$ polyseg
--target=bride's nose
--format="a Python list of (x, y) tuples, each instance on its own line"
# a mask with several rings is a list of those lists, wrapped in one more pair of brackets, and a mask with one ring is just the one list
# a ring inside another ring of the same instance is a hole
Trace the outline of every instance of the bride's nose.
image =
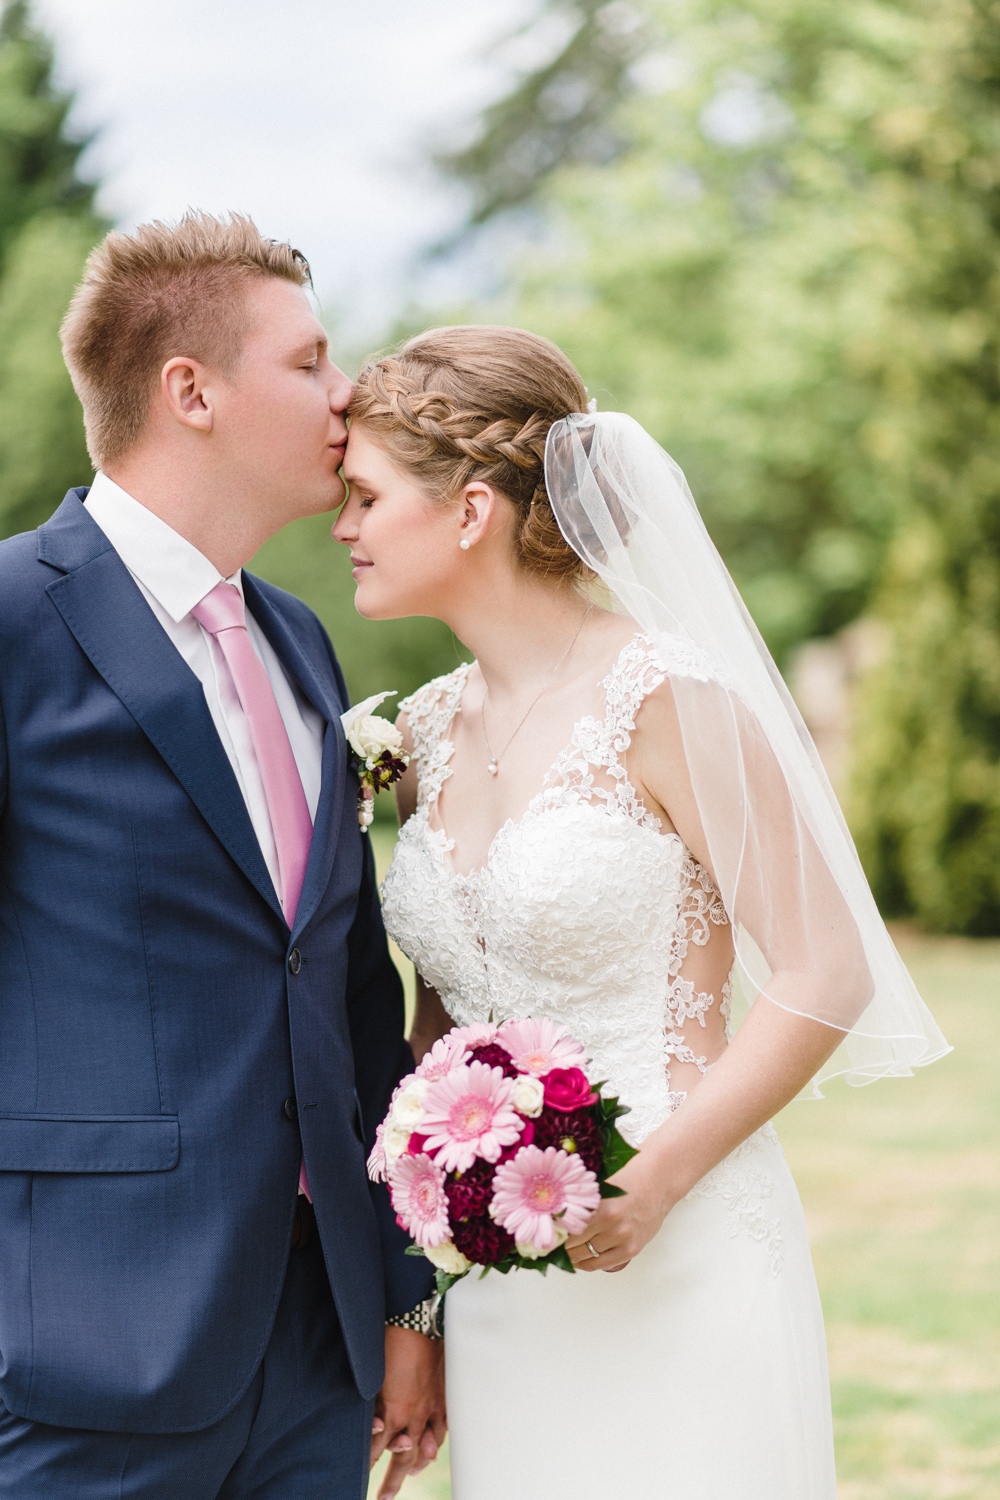
[(357, 540), (359, 532), (358, 523), (360, 515), (360, 508), (349, 493), (331, 530), (331, 535), (334, 541), (344, 544), (350, 545)]

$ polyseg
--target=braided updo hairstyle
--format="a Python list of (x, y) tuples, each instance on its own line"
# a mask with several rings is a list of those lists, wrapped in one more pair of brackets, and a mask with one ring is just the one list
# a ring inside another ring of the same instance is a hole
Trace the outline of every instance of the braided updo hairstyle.
[(587, 408), (587, 392), (574, 366), (552, 342), (531, 332), (500, 326), (469, 325), (431, 329), (409, 340), (396, 354), (367, 363), (359, 375), (347, 415), (370, 431), (398, 467), (412, 474), (420, 488), (434, 499), (449, 500), (474, 479), (491, 484), (517, 509), (514, 539), (517, 560), (528, 572), (569, 581), (592, 575), (562, 536), (549, 503), (544, 481), (545, 437), (554, 421)]

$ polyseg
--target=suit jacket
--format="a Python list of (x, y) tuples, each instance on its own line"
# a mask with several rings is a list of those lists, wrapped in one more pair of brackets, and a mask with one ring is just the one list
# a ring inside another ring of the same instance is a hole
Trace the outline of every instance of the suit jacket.
[(358, 1389), (370, 1398), (383, 1380), (383, 1316), (410, 1308), (432, 1290), (427, 1263), (407, 1258), (384, 1191), (367, 1183), (364, 1160), (394, 1084), (412, 1063), (403, 1035), (402, 993), (381, 925), (371, 852), (356, 823), (356, 797), (339, 716), (349, 701), (330, 642), (315, 616), (296, 598), (245, 574), (246, 602), (293, 680), (326, 721), (321, 792), (306, 876), (292, 931), (286, 924), (232, 769), (211, 720), (200, 684), (167, 638), (114, 549), (83, 507), (84, 489), (71, 491), (48, 524), (0, 544), (0, 1398), (11, 1413), (44, 1423), (104, 1430), (179, 1432), (210, 1426), (237, 1403), (263, 1357), (285, 1275), (303, 1150), (334, 1299)]

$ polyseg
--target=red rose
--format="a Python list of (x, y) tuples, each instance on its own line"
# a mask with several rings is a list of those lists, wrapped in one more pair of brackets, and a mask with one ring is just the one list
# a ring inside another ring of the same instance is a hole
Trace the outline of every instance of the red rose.
[(580, 1068), (563, 1069), (554, 1067), (543, 1078), (545, 1105), (564, 1113), (590, 1106), (596, 1102), (597, 1094), (592, 1092), (588, 1079)]

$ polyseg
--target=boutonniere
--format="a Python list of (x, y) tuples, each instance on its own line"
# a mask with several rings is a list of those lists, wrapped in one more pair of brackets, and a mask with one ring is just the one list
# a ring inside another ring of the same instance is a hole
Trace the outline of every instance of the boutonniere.
[(393, 784), (403, 775), (410, 758), (403, 750), (403, 736), (392, 722), (371, 712), (387, 698), (396, 694), (394, 690), (373, 695), (343, 714), (341, 720), (345, 735), (353, 753), (353, 762), (361, 784), (358, 800), (358, 820), (362, 833), (366, 833), (374, 818), (373, 805), (375, 793)]

